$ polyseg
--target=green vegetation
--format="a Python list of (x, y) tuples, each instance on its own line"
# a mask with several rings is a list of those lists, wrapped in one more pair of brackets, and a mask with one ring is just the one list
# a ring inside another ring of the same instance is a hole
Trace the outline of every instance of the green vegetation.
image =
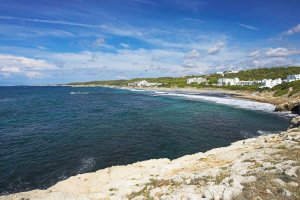
[[(126, 86), (130, 83), (143, 80), (147, 80), (149, 82), (154, 82), (163, 83), (159, 87), (171, 88), (173, 87), (182, 88), (186, 87), (203, 88), (221, 88), (216, 86), (218, 79), (222, 77), (227, 78), (234, 78), (236, 77), (243, 81), (254, 80), (271, 79), (280, 78), (284, 79), (290, 74), (300, 74), (300, 67), (278, 67), (274, 68), (264, 68), (245, 70), (240, 71), (237, 73), (227, 73), (225, 72), (224, 76), (217, 74), (213, 74), (197, 76), (171, 77), (145, 78), (137, 78), (129, 80), (114, 80), (100, 81), (80, 82), (70, 83), (67, 85), (96, 85), (119, 86)], [(275, 91), (274, 96), (280, 96), (288, 94), (290, 96), (299, 92), (300, 92), (300, 81), (296, 81), (291, 83), (285, 83), (281, 85), (275, 87), (270, 91)], [(222, 89), (234, 90), (257, 91), (268, 90), (266, 89), (260, 89), (258, 84), (251, 86), (223, 86)], [(205, 77), (208, 81), (208, 83), (200, 83), (202, 84), (193, 83), (188, 85), (186, 82), (187, 79), (192, 77)], [(293, 87), (290, 92), (290, 88)]]
[(246, 70), (239, 71), (238, 73), (234, 74), (228, 74), (223, 77), (230, 78), (238, 77), (240, 80), (255, 80), (270, 79), (274, 79), (279, 78), (286, 79), (287, 75), (294, 74), (300, 74), (300, 67), (276, 67), (272, 68), (262, 68)]
[(300, 91), (300, 79), (299, 81), (295, 81), (288, 83), (284, 83), (276, 86), (269, 90), (276, 92), (274, 94), (275, 98), (277, 96), (281, 96), (285, 95), (292, 96), (295, 94), (299, 93)]

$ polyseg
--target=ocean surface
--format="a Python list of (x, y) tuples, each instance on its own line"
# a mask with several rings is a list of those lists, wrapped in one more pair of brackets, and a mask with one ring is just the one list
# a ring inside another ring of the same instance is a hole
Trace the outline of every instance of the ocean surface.
[(189, 93), (135, 90), (116, 89), (96, 87), (92, 88), (50, 87), (0, 87), (0, 194), (5, 194), (39, 188), (46, 188), (61, 180), (80, 173), (90, 172), (114, 165), (121, 165), (154, 158), (168, 158), (173, 159), (185, 155), (209, 150), (216, 147), (226, 146), (235, 141), (264, 134), (274, 133), (287, 129), (290, 119), (284, 115), (272, 112), (274, 108), (272, 105), (237, 99), (224, 95), (209, 93)]

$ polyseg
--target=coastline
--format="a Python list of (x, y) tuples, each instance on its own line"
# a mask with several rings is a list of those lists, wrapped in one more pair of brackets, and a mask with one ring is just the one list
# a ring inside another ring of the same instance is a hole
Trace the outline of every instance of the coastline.
[[(213, 149), (204, 153), (199, 153), (184, 156), (175, 160), (163, 159), (148, 160), (121, 166), (113, 166), (90, 173), (76, 175), (64, 180), (45, 190), (35, 190), (7, 195), (8, 196), (0, 196), (0, 200), (5, 199), (31, 199), (105, 199), (148, 199), (145, 197), (150, 197), (156, 199), (194, 199), (204, 195), (206, 197), (201, 199), (218, 199), (218, 194), (226, 195), (221, 199), (233, 199), (243, 193), (248, 184), (252, 184), (260, 179), (260, 175), (266, 171), (274, 176), (278, 176), (277, 171), (289, 173), (294, 170), (297, 175), (298, 172), (293, 169), (295, 163), (290, 164), (286, 164), (286, 157), (274, 157), (277, 159), (269, 159), (282, 150), (293, 151), (298, 155), (300, 147), (300, 128), (295, 128), (278, 134), (264, 135), (254, 138), (238, 141), (229, 146)], [(219, 93), (231, 95), (237, 95), (237, 93), (207, 90), (203, 91), (191, 88), (187, 89), (170, 89), (160, 88), (159, 91), (178, 92), (188, 92), (192, 93), (197, 92)], [(284, 183), (286, 190), (298, 196), (291, 185), (300, 184), (299, 180), (289, 179)], [(289, 160), (294, 160), (295, 158), (288, 155)], [(153, 90), (158, 91), (157, 87), (148, 89)], [(276, 178), (272, 178), (271, 182)]]
[(286, 103), (294, 101), (300, 101), (300, 96), (292, 98), (288, 97), (273, 97), (273, 93), (269, 92), (254, 92), (248, 91), (234, 90), (230, 90), (219, 88), (200, 88), (202, 89), (190, 87), (182, 88), (175, 88), (153, 87), (149, 88), (145, 87), (133, 87), (123, 86), (99, 85), (64, 85), (62, 86), (79, 87), (106, 87), (110, 88), (127, 89), (134, 89), (151, 90), (155, 90), (164, 92), (193, 92), (198, 93), (196, 92), (207, 93), (213, 93), (231, 95), (231, 97), (239, 99), (242, 99), (254, 101), (262, 103), (267, 103), (271, 104), (275, 106)]
[[(58, 183), (55, 185), (45, 190), (35, 190), (3, 196), (0, 196), (0, 200), (13, 200), (28, 199), (32, 200), (43, 199), (49, 200), (60, 199), (143, 199), (200, 199), (240, 199), (252, 191), (254, 183), (257, 189), (262, 186), (265, 191), (257, 191), (257, 195), (266, 195), (259, 198), (270, 199), (276, 195), (281, 195), (283, 199), (296, 199), (300, 197), (298, 189), (300, 182), (300, 173), (299, 175), (300, 163), (299, 157), (300, 149), (300, 128), (294, 128), (278, 134), (266, 135), (235, 142), (229, 146), (213, 149), (204, 153), (198, 153), (191, 155), (187, 155), (174, 160), (164, 159), (156, 159), (144, 161), (122, 166), (115, 166), (89, 173), (76, 175)], [(268, 181), (264, 182), (267, 176)], [(284, 173), (285, 178), (281, 178)], [(262, 179), (262, 174), (265, 179)]]

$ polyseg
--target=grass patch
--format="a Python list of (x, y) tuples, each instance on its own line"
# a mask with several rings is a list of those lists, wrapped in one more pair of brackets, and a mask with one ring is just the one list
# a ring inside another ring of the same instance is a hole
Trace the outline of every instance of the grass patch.
[[(275, 92), (273, 96), (275, 97), (282, 96), (288, 94), (288, 96), (291, 96), (299, 92), (300, 92), (300, 81), (292, 81), (294, 82), (284, 83), (283, 83), (274, 87), (271, 89), (270, 90), (270, 91), (274, 91)], [(291, 92), (290, 90), (291, 88)]]
[(287, 88), (285, 89), (276, 91), (273, 96), (276, 97), (282, 96), (288, 94), (289, 92), (289, 88)]
[[(298, 169), (297, 177), (290, 177), (283, 173), (272, 173), (268, 172), (255, 174), (252, 174), (257, 177), (257, 181), (250, 183), (244, 185), (243, 192), (238, 196), (233, 199), (237, 200), (244, 199), (248, 199), (279, 200), (293, 200), (300, 199), (300, 192), (299, 188), (300, 182), (300, 173)], [(296, 166), (300, 165), (300, 148), (290, 149), (283, 145), (281, 145), (277, 148), (280, 149), (276, 154), (280, 156), (281, 158), (285, 158), (285, 160), (292, 160), (297, 162)], [(288, 183), (286, 185), (284, 186), (279, 186), (271, 180), (275, 179), (276, 177)], [(284, 190), (287, 190), (293, 194), (293, 196), (284, 196)], [(293, 186), (288, 184), (290, 182), (294, 182), (299, 184), (298, 187)]]
[(276, 148), (279, 149), (284, 150), (288, 148), (284, 145), (281, 145)]
[(218, 174), (215, 178), (215, 183), (217, 184), (221, 184), (222, 181), (226, 178), (230, 176), (230, 173), (227, 171), (222, 171), (222, 172)]
[(150, 192), (152, 189), (161, 187), (166, 186), (170, 186), (175, 187), (179, 185), (179, 183), (172, 180), (166, 180), (160, 179), (162, 180), (154, 179), (150, 179), (148, 183), (146, 183), (142, 189), (140, 191), (134, 192), (128, 195), (127, 196), (128, 199), (132, 199), (139, 196), (143, 196), (145, 200), (152, 200), (155, 198), (151, 197)]

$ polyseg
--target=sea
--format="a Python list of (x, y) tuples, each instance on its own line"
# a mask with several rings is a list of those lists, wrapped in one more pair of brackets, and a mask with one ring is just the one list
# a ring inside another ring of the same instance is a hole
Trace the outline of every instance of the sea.
[(147, 90), (98, 87), (67, 87), (18, 86), (14, 87), (0, 87), (0, 195), (35, 189), (43, 189), (51, 186), (60, 181), (81, 173), (93, 172), (111, 166), (128, 164), (149, 159), (164, 158), (175, 159), (184, 155), (202, 152), (219, 147), (227, 146), (236, 141), (261, 135), (277, 133), (287, 129), (290, 119), (286, 114), (273, 112), (274, 106), (268, 104), (233, 98), (229, 95), (209, 92), (201, 93)]

